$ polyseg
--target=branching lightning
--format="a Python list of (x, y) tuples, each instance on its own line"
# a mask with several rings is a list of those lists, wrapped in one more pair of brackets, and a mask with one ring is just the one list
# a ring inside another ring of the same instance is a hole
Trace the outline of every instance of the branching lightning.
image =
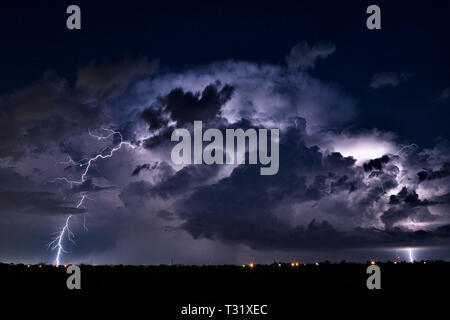
[(417, 145), (413, 143), (414, 144), (406, 145), (402, 146), (396, 153), (393, 154), (396, 155), (400, 155), (401, 152), (405, 149), (414, 148), (412, 147), (417, 148), (418, 148), (418, 145)]
[[(73, 243), (75, 243), (73, 239), (74, 235), (69, 226), (70, 222), (71, 219), (73, 215), (71, 214), (66, 218), (64, 226), (63, 226), (59, 232), (57, 232), (58, 236), (49, 243), (48, 246), (51, 250), (53, 250), (57, 249), (57, 254), (55, 260), (55, 265), (58, 266), (60, 265), (60, 258), (62, 253), (66, 252), (63, 247), (62, 243), (65, 235), (67, 234), (67, 239)], [(80, 208), (86, 198), (86, 194), (83, 194), (76, 207), (76, 208)]]
[[(76, 162), (69, 157), (66, 163), (84, 168), (79, 180), (72, 180), (71, 178), (63, 177), (59, 177), (52, 180), (49, 182), (55, 182), (60, 181), (68, 183), (70, 186), (83, 184), (86, 180), (91, 166), (96, 160), (101, 159), (111, 158), (115, 152), (121, 149), (124, 144), (134, 149), (136, 147), (129, 142), (124, 141), (121, 132), (103, 128), (101, 129), (110, 133), (104, 136), (94, 134), (89, 131), (90, 136), (98, 140), (104, 140), (112, 137), (116, 135), (120, 138), (120, 142), (115, 147), (107, 147), (102, 150), (96, 155), (91, 158), (86, 158)], [(71, 213), (66, 219), (62, 228), (56, 233), (57, 235), (48, 245), (49, 250), (58, 250), (55, 259), (55, 265), (59, 267), (62, 254), (67, 252), (64, 249), (63, 242), (65, 237), (74, 244), (74, 235), (70, 228), (70, 221), (73, 216)], [(82, 208), (85, 199), (90, 199), (87, 194), (83, 193), (75, 208)], [(85, 215), (83, 217), (83, 228), (87, 231)]]
[[(91, 158), (86, 158), (81, 160), (77, 162), (73, 161), (70, 157), (68, 163), (81, 167), (85, 167), (81, 175), (80, 180), (71, 180), (66, 177), (57, 177), (50, 182), (63, 181), (71, 185), (79, 185), (85, 182), (88, 173), (92, 163), (99, 159), (111, 158), (115, 152), (121, 149), (122, 145), (126, 145), (132, 148), (136, 147), (129, 142), (124, 141), (122, 136), (120, 132), (116, 131), (110, 129), (102, 128), (102, 130), (110, 132), (108, 135), (104, 136), (95, 135), (89, 131), (89, 135), (99, 140), (107, 139), (117, 134), (120, 138), (120, 142), (114, 147), (107, 147), (103, 149), (100, 153)], [(109, 151), (108, 153), (104, 154), (108, 149)]]

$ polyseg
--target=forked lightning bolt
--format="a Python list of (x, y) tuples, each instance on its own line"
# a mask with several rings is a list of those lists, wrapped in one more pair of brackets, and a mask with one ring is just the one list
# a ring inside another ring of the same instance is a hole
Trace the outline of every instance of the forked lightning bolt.
[[(71, 187), (74, 185), (80, 185), (85, 182), (91, 166), (96, 160), (101, 159), (111, 158), (116, 151), (120, 150), (123, 145), (126, 145), (132, 148), (136, 147), (129, 142), (124, 141), (121, 133), (110, 129), (103, 128), (101, 129), (110, 133), (105, 136), (95, 135), (89, 131), (90, 136), (99, 140), (104, 140), (112, 137), (116, 135), (120, 137), (120, 141), (115, 147), (106, 147), (99, 153), (91, 158), (86, 158), (76, 162), (69, 157), (68, 164), (76, 165), (80, 167), (84, 167), (84, 169), (79, 180), (72, 180), (66, 177), (59, 177), (50, 181), (51, 182), (62, 181), (68, 183)], [(64, 249), (63, 243), (65, 236), (70, 241), (74, 243), (74, 235), (70, 228), (70, 221), (73, 215), (71, 214), (66, 218), (64, 226), (57, 232), (57, 236), (47, 246), (52, 250), (58, 250), (55, 259), (55, 265), (59, 267), (62, 254), (66, 252)], [(86, 194), (82, 194), (75, 208), (80, 208), (86, 198), (89, 199)], [(85, 216), (83, 226), (86, 231)]]
[[(73, 239), (74, 235), (72, 231), (70, 229), (69, 224), (72, 217), (72, 215), (69, 215), (66, 219), (63, 227), (58, 233), (57, 231), (58, 236), (48, 244), (49, 248), (53, 250), (57, 249), (57, 254), (55, 260), (55, 266), (59, 266), (60, 262), (60, 258), (62, 253), (65, 252), (62, 243), (65, 235), (67, 234), (67, 236), (68, 240), (74, 243)], [(82, 205), (86, 197), (87, 196), (83, 194), (76, 207), (76, 208), (80, 208)]]
[[(83, 159), (77, 162), (73, 161), (70, 157), (68, 163), (76, 165), (80, 167), (86, 167), (82, 173), (80, 180), (71, 180), (66, 177), (58, 177), (50, 182), (62, 181), (66, 182), (72, 186), (73, 184), (80, 185), (86, 181), (86, 177), (88, 173), (92, 163), (99, 159), (111, 158), (115, 152), (121, 149), (122, 145), (126, 145), (132, 148), (136, 147), (129, 142), (124, 141), (122, 136), (120, 132), (104, 128), (102, 130), (110, 132), (108, 135), (104, 136), (94, 135), (89, 130), (89, 135), (99, 140), (107, 139), (117, 134), (120, 138), (120, 142), (114, 147), (107, 147), (103, 149), (100, 153), (93, 157), (88, 159)], [(103, 154), (108, 150), (110, 151), (106, 154)]]

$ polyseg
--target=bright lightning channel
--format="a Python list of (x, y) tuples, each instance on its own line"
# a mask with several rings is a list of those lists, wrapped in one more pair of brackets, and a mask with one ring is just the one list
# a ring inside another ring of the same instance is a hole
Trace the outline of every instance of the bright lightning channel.
[[(60, 260), (61, 254), (66, 252), (63, 247), (62, 243), (65, 235), (67, 232), (67, 236), (68, 240), (74, 243), (73, 239), (74, 235), (72, 231), (70, 230), (69, 223), (73, 215), (71, 214), (66, 218), (65, 223), (63, 227), (59, 232), (57, 237), (48, 244), (48, 245), (52, 251), (53, 250), (57, 249), (57, 254), (55, 260), (55, 265), (58, 266), (60, 265)], [(86, 198), (86, 195), (82, 195), (82, 196), (76, 207), (76, 208), (80, 208)]]
[[(114, 136), (114, 135), (118, 135), (121, 141), (114, 147), (106, 147), (98, 154), (91, 158), (83, 159), (77, 162), (73, 161), (69, 156), (69, 163), (81, 167), (85, 167), (81, 175), (80, 180), (72, 180), (66, 177), (58, 177), (49, 182), (63, 181), (69, 184), (70, 186), (83, 184), (85, 181), (92, 163), (99, 159), (111, 158), (116, 151), (120, 150), (123, 145), (126, 145), (134, 149), (136, 147), (129, 142), (123, 140), (123, 136), (120, 132), (105, 128), (101, 129), (110, 133), (104, 136), (94, 134), (89, 131), (90, 136), (99, 140), (104, 140)], [(73, 239), (74, 235), (70, 228), (70, 221), (73, 215), (71, 213), (66, 219), (64, 225), (58, 233), (57, 237), (50, 242), (47, 246), (52, 250), (58, 250), (55, 259), (55, 265), (59, 267), (62, 254), (67, 252), (64, 249), (63, 242), (65, 235), (67, 235), (67, 239), (73, 243), (75, 243)], [(80, 199), (75, 208), (80, 208), (86, 198), (89, 199), (86, 194), (82, 194)], [(83, 228), (87, 231), (87, 229), (84, 216)], [(108, 149), (108, 153), (104, 154)]]
[(410, 263), (413, 263), (414, 262), (413, 249), (411, 248), (408, 249), (409, 253), (409, 257)]

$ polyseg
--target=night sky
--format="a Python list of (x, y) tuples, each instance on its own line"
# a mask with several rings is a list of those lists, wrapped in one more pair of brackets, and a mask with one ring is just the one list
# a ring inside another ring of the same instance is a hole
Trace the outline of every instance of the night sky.
[[(220, 4), (185, 1), (180, 3), (145, 1), (53, 1), (16, 2), (0, 6), (0, 260), (4, 262), (53, 263), (60, 247), (63, 263), (120, 264), (210, 264), (287, 261), (394, 259), (450, 259), (450, 40), (449, 1), (418, 2), (402, 1), (364, 1), (226, 2)], [(176, 127), (191, 130), (194, 120), (202, 120), (204, 128), (280, 128), (280, 169), (275, 176), (260, 176), (259, 165), (174, 165), (171, 160), (171, 134)], [(66, 7), (72, 3), (81, 7), (81, 30), (66, 29)], [(373, 3), (381, 7), (381, 30), (366, 29), (366, 8)]]

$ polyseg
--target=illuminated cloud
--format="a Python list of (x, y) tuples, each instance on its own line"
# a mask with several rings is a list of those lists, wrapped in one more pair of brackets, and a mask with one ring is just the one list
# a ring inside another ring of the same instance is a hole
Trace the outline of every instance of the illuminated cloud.
[[(314, 68), (316, 62), (334, 53), (335, 45), (322, 43), (312, 46), (301, 43), (290, 51), (285, 65), (232, 60), (212, 62), (175, 71), (157, 72), (157, 64), (143, 59), (119, 61), (115, 63), (91, 63), (78, 71), (73, 87), (63, 78), (44, 78), (36, 84), (0, 98), (5, 116), (1, 120), (0, 134), (7, 137), (0, 146), (0, 206), (4, 220), (18, 221), (12, 228), (16, 244), (33, 252), (22, 257), (51, 261), (55, 258), (33, 242), (33, 235), (44, 243), (48, 242), (48, 235), (63, 225), (68, 214), (74, 214), (71, 226), (77, 231), (83, 231), (79, 213), (84, 213), (95, 232), (83, 232), (77, 239), (78, 247), (70, 246), (69, 260), (102, 263), (166, 263), (172, 253), (185, 263), (203, 263), (211, 256), (224, 264), (252, 252), (269, 259), (274, 251), (287, 254), (293, 250), (334, 250), (408, 247), (413, 243), (425, 246), (447, 244), (450, 238), (449, 215), (450, 194), (448, 169), (450, 146), (442, 141), (433, 147), (421, 148), (414, 144), (405, 144), (400, 132), (358, 128), (359, 101), (340, 86), (317, 78), (306, 71)], [(192, 120), (202, 120), (206, 126), (218, 128), (280, 128), (280, 171), (272, 177), (261, 177), (257, 166), (173, 166), (170, 160), (170, 134), (175, 127), (189, 127)], [(106, 154), (121, 141), (117, 136), (107, 141), (97, 141), (89, 131), (103, 127), (118, 130), (133, 148), (123, 148), (106, 160), (101, 158), (93, 164), (84, 182), (71, 187), (63, 183), (49, 183), (56, 177), (79, 178), (83, 172), (78, 163), (99, 153)], [(375, 87), (398, 84), (402, 76), (378, 78)], [(5, 258), (16, 262), (21, 257), (3, 244), (0, 249)], [(85, 192), (92, 198), (77, 209), (77, 202)], [(0, 224), (1, 237), (11, 231), (7, 224)], [(28, 228), (33, 216), (39, 222)]]

